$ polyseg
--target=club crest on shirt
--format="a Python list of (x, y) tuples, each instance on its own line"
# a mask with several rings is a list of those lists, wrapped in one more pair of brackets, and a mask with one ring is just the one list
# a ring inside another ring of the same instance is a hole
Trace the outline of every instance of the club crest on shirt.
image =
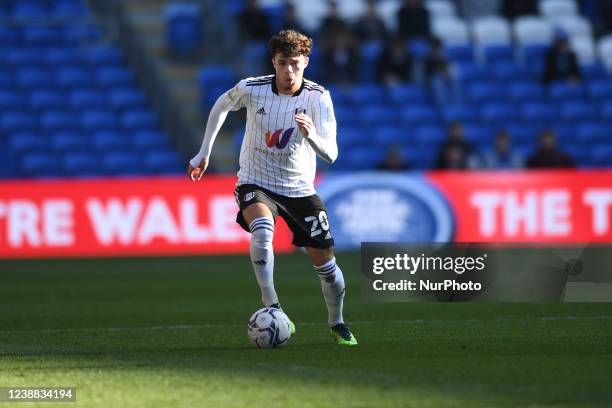
[(269, 147), (275, 147), (279, 149), (284, 149), (287, 145), (292, 134), (295, 128), (291, 128), (287, 129), (277, 129), (272, 134), (270, 130), (266, 130), (265, 139), (266, 145)]

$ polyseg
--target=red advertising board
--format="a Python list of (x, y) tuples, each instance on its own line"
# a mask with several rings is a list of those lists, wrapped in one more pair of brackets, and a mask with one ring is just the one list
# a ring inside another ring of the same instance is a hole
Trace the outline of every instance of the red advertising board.
[[(0, 183), (0, 258), (147, 255), (246, 253), (249, 249), (249, 235), (235, 223), (237, 208), (233, 192), (236, 178), (210, 176), (198, 183), (174, 178), (147, 179), (4, 182)], [(275, 249), (280, 252), (292, 250), (290, 230), (280, 222), (275, 235)]]
[(610, 219), (612, 204), (612, 171), (540, 171), (536, 172), (494, 172), (430, 173), (425, 177), (443, 193), (452, 208), (455, 225), (455, 241), (466, 242), (612, 242), (612, 226)]

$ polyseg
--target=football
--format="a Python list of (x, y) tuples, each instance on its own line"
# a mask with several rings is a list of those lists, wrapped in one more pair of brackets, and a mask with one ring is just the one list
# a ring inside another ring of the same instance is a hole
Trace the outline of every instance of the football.
[(291, 336), (290, 321), (287, 315), (279, 309), (266, 307), (258, 310), (251, 315), (248, 324), (248, 335), (252, 343), (259, 348), (265, 348), (282, 347), (286, 345)]

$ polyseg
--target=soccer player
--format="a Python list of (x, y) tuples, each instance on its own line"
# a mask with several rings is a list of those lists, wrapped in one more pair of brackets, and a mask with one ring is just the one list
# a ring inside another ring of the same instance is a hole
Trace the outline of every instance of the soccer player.
[(293, 244), (305, 248), (321, 281), (322, 290), (328, 311), (328, 322), (333, 337), (339, 345), (356, 345), (357, 341), (343, 320), (343, 303), (345, 292), (345, 283), (341, 269), (337, 265), (333, 250), (334, 243), (324, 204), (315, 191), (314, 182), (317, 155), (331, 164), (337, 159), (336, 124), (330, 94), (322, 86), (303, 78), (313, 43), (307, 36), (292, 30), (284, 30), (270, 38), (269, 47), (275, 74), (241, 80), (236, 86), (220, 96), (210, 112), (201, 148), (197, 155), (191, 159), (188, 171), (190, 178), (195, 181), (200, 180), (208, 165), (213, 142), (228, 113), (246, 107), (247, 111), (246, 129), (240, 152), (238, 178), (235, 193), (239, 207), (237, 223), (251, 234), (250, 255), (257, 281), (260, 287), (264, 306), (281, 308), (273, 281), (274, 259), (272, 243), (276, 217), (280, 215), (287, 223), (293, 233)]

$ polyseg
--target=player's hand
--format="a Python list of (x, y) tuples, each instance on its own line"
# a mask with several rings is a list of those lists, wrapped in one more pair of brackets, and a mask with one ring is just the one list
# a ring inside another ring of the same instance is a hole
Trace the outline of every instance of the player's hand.
[(190, 163), (188, 169), (188, 174), (191, 180), (194, 181), (199, 181), (202, 177), (208, 165), (208, 159), (202, 159), (200, 163), (197, 167), (193, 167)]
[(315, 127), (313, 122), (311, 118), (307, 115), (303, 113), (299, 113), (295, 115), (295, 119), (299, 129), (303, 136), (307, 138), (310, 135), (315, 133)]

